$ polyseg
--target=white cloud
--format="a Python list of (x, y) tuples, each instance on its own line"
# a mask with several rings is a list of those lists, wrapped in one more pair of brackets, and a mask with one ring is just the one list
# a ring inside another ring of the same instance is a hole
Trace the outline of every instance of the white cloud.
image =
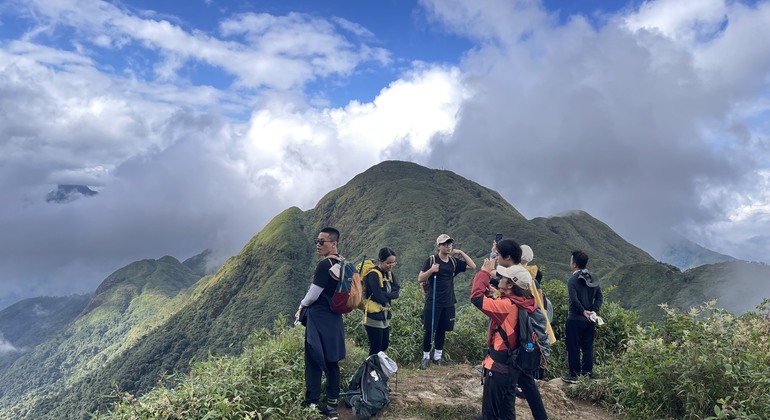
[(354, 36), (370, 37), (370, 33), (343, 19), (322, 19), (296, 13), (280, 16), (250, 13), (242, 14), (221, 23), (221, 39), (198, 31), (189, 31), (179, 25), (150, 14), (146, 17), (133, 14), (112, 4), (98, 0), (66, 1), (34, 0), (27, 5), (46, 31), (30, 33), (32, 39), (44, 34), (52, 35), (50, 31), (60, 25), (68, 26), (86, 34), (88, 40), (96, 47), (113, 46), (128, 52), (129, 42), (156, 51), (163, 57), (154, 67), (161, 80), (174, 80), (178, 75), (178, 71), (189, 61), (201, 62), (221, 69), (236, 77), (236, 85), (250, 88), (261, 87), (288, 89), (299, 87), (312, 80), (334, 74), (349, 75), (364, 61), (377, 61), (387, 65), (388, 55), (384, 49), (371, 47), (346, 37), (337, 30), (336, 22)]
[[(770, 40), (755, 36), (768, 26), (770, 2), (749, 7), (737, 2), (651, 2), (609, 18), (600, 28), (578, 15), (561, 24), (536, 1), (422, 1), (433, 24), (478, 42), (457, 65), (412, 62), (401, 77), (386, 84), (372, 102), (353, 101), (342, 107), (319, 106), (310, 99), (325, 94), (302, 89), (318, 79), (344, 81), (372, 62), (376, 68), (401, 60), (380, 47), (369, 29), (347, 19), (301, 15), (239, 14), (222, 21), (216, 34), (188, 28), (178, 19), (95, 1), (37, 1), (20, 3), (32, 24), (24, 37), (0, 44), (0, 179), (6, 205), (0, 206), (0, 264), (3, 280), (0, 296), (91, 291), (108, 273), (134, 260), (171, 254), (183, 259), (211, 246), (223, 257), (233, 254), (274, 215), (292, 204), (309, 209), (321, 196), (382, 159), (408, 160), (455, 171), (500, 192), (528, 217), (545, 216), (576, 208), (585, 209), (640, 245), (672, 226), (716, 251), (758, 260), (770, 254), (768, 193)], [(100, 194), (61, 206), (43, 203), (54, 183), (81, 183), (101, 186)], [(210, 66), (222, 80), (205, 86), (180, 76), (197, 65)], [(112, 48), (121, 60), (103, 61)]]
[(7, 353), (15, 352), (19, 351), (18, 349), (9, 342), (0, 337), (0, 356), (1, 356)]

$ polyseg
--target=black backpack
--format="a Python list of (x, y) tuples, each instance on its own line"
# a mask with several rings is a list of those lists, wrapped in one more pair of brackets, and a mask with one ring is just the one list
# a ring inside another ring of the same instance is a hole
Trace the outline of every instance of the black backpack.
[(349, 391), (355, 391), (360, 390), (361, 395), (355, 395), (350, 398), (350, 405), (352, 406), (353, 414), (357, 419), (367, 419), (375, 415), (386, 405), (390, 402), (388, 397), (389, 389), (387, 385), (387, 377), (384, 373), (380, 365), (380, 360), (377, 353), (368, 357), (359, 367), (349, 381)]
[(546, 358), (543, 353), (538, 337), (528, 313), (522, 308), (518, 308), (518, 345), (516, 349), (511, 350), (507, 335), (500, 325), (497, 326), (497, 331), (501, 336), (505, 344), (508, 349), (509, 363), (518, 369), (529, 374), (533, 374), (541, 368), (545, 363)]

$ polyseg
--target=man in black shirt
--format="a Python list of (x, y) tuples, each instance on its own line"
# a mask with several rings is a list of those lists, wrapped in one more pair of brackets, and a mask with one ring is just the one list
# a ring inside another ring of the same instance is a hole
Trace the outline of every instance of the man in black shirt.
[[(455, 319), (455, 305), (457, 301), (454, 292), (454, 276), (465, 271), (467, 266), (474, 270), (476, 266), (472, 259), (464, 252), (458, 249), (453, 249), (453, 240), (448, 234), (442, 234), (436, 240), (437, 254), (431, 255), (425, 262), (418, 276), (419, 282), (424, 285), (426, 292), (423, 317), (424, 322), (423, 357), (420, 365), (420, 369), (426, 369), (430, 362), (430, 351), (433, 332), (435, 329), (435, 347), (433, 359), (433, 363), (446, 366), (447, 362), (442, 356), (446, 331), (453, 331)], [(456, 258), (452, 255), (456, 255), (462, 258)]]
[(306, 385), (304, 405), (316, 408), (320, 402), (322, 372), (326, 375), (326, 406), (318, 410), (332, 420), (338, 419), (338, 400), (340, 392), (340, 376), (339, 361), (345, 359), (344, 329), (342, 315), (332, 311), (330, 305), (337, 283), (328, 270), (338, 262), (337, 246), (340, 234), (336, 229), (328, 227), (321, 230), (315, 242), (317, 254), (323, 258), (316, 266), (312, 284), (302, 301), (295, 317), (299, 317), (302, 307), (307, 308), (307, 319), (305, 335), (305, 379)]

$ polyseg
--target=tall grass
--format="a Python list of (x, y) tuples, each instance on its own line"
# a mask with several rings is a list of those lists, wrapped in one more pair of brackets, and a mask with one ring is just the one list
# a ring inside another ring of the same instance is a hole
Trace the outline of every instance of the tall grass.
[[(766, 301), (756, 311), (737, 317), (706, 304), (684, 313), (664, 307), (667, 316), (659, 325), (639, 326), (637, 314), (608, 301), (601, 312), (606, 324), (597, 329), (595, 380), (583, 380), (568, 391), (573, 396), (601, 403), (628, 418), (741, 419), (770, 419), (770, 325), (770, 302)], [(195, 364), (189, 375), (164, 377), (151, 392), (139, 397), (114, 391), (115, 404), (110, 412), (94, 414), (96, 418), (127, 419), (153, 419), (210, 418), (233, 419), (268, 418), (295, 419), (305, 418), (311, 413), (300, 406), (304, 395), (303, 327), (287, 327), (287, 318), (280, 316), (272, 329), (256, 331), (250, 337), (245, 351), (238, 357), (211, 357), (208, 361)], [(416, 284), (405, 284), (400, 299), (394, 301), (391, 342), (388, 354), (402, 367), (415, 367), (421, 356), (423, 294)], [(472, 304), (459, 307), (455, 330), (447, 335), (445, 350), (448, 358), (456, 362), (479, 363), (485, 352), (487, 320)], [(566, 312), (566, 288), (562, 282), (544, 282), (544, 289), (555, 307), (553, 325), (558, 340), (553, 345), (547, 371), (548, 378), (557, 377), (567, 368), (563, 341)], [(341, 366), (344, 390), (348, 379), (367, 354), (368, 346), (359, 311), (344, 317), (349, 343), (348, 356)]]

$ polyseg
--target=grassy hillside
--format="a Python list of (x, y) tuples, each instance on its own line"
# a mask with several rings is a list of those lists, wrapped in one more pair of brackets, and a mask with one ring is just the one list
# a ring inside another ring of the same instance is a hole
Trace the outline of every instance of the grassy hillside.
[(639, 311), (641, 318), (647, 320), (659, 319), (665, 315), (664, 311), (657, 306), (662, 303), (667, 303), (673, 307), (682, 309), (697, 306), (707, 301), (717, 299), (716, 306), (740, 314), (751, 310), (761, 303), (763, 299), (770, 297), (770, 266), (763, 264), (738, 261), (704, 265), (682, 272), (676, 266), (657, 263), (632, 264), (619, 267), (608, 272), (604, 278), (605, 286), (612, 285), (616, 288), (613, 295), (623, 307)]
[(90, 295), (74, 295), (65, 297), (41, 297), (22, 300), (0, 311), (0, 340), (4, 340), (8, 345), (13, 347), (0, 352), (0, 374), (4, 371), (17, 359), (39, 344), (47, 340), (58, 333), (78, 316), (90, 300)]
[[(57, 393), (111, 361), (158, 326), (163, 324), (173, 312), (184, 304), (189, 295), (179, 292), (198, 281), (199, 277), (171, 256), (156, 260), (145, 260), (133, 263), (113, 273), (99, 287), (78, 318), (65, 327), (57, 334), (18, 359), (0, 377), (0, 381), (3, 385), (3, 394), (0, 398), (0, 418), (44, 418), (54, 405), (49, 397)], [(66, 418), (70, 416), (60, 416), (48, 418)], [(37, 407), (29, 411), (31, 406)]]

